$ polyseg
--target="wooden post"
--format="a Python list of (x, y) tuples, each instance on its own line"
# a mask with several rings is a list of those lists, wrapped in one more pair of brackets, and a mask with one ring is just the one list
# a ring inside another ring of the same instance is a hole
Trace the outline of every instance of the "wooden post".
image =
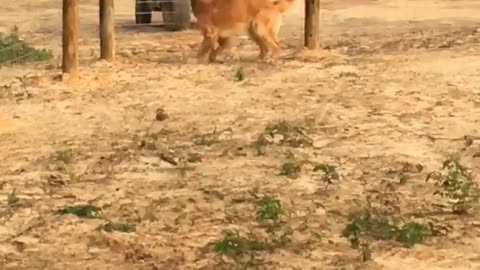
[(62, 71), (65, 73), (73, 74), (78, 72), (79, 60), (79, 46), (78, 42), (79, 36), (79, 0), (63, 0), (63, 22), (62, 45)]
[(100, 0), (99, 6), (100, 36), (100, 51), (101, 49), (100, 58), (109, 61), (115, 61), (115, 29), (114, 0)]
[(318, 49), (320, 44), (320, 0), (305, 0), (305, 23), (304, 28), (305, 34), (304, 38), (305, 42), (305, 46), (309, 49)]

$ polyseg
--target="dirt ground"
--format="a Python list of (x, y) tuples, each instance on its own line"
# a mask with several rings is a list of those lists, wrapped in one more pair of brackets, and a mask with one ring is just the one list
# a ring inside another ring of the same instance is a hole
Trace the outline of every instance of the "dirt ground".
[[(238, 60), (232, 59), (223, 64), (200, 65), (190, 62), (201, 38), (196, 31), (166, 32), (157, 27), (132, 27), (133, 0), (116, 0), (118, 58), (115, 65), (98, 61), (97, 0), (81, 0), (81, 79), (67, 83), (58, 80), (61, 38), (61, 0), (34, 1), (10, 1), (8, 7), (0, 7), (0, 31), (17, 25), (21, 34), (32, 44), (53, 50), (58, 58), (51, 63), (6, 66), (0, 69), (0, 269), (236, 269), (222, 265), (212, 243), (222, 239), (224, 229), (236, 229), (243, 233), (260, 230), (256, 224), (252, 195), (272, 194), (281, 200), (283, 207), (290, 210), (284, 222), (294, 231), (290, 243), (271, 252), (258, 252), (255, 256), (261, 263), (244, 269), (480, 269), (480, 223), (477, 212), (461, 216), (449, 214), (446, 200), (433, 195), (434, 185), (425, 182), (426, 173), (439, 169), (449, 154), (459, 151), (463, 164), (480, 175), (480, 140), (472, 139), (467, 147), (463, 136), (480, 136), (480, 2), (472, 0), (417, 0), (349, 1), (331, 0), (322, 2), (322, 50), (314, 53), (302, 51), (303, 33), (302, 5), (287, 16), (281, 30), (282, 58), (276, 65), (257, 62), (257, 48), (244, 37), (232, 53)], [(407, 249), (392, 241), (371, 241), (372, 260), (362, 263), (359, 252), (340, 234), (347, 223), (349, 211), (376, 191), (397, 203), (400, 219), (421, 215), (422, 219), (448, 228), (447, 233)], [(274, 144), (266, 146), (264, 155), (258, 155), (251, 145), (267, 126), (283, 120), (303, 128), (313, 142), (312, 146), (298, 148)], [(335, 165), (341, 178), (326, 188), (319, 174), (305, 164), (296, 179), (280, 175), (280, 166), (293, 158)], [(101, 208), (104, 218), (83, 219), (72, 215), (58, 215), (54, 212), (66, 206), (89, 203)], [(135, 224), (136, 232), (106, 232), (95, 229), (106, 221)], [(8, 204), (14, 189), (20, 205), (16, 207)], [(155, 120), (159, 107), (168, 115), (168, 119)], [(242, 81), (235, 80), (240, 67), (245, 77)], [(206, 136), (214, 130), (226, 130), (218, 136)], [(399, 182), (400, 173), (408, 174), (408, 180)], [(421, 169), (405, 172), (406, 164)]]

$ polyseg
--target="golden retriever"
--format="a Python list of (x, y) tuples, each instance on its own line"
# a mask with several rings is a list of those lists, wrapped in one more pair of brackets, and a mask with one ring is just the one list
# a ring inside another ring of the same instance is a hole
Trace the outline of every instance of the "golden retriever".
[(240, 32), (247, 32), (249, 36), (259, 47), (260, 51), (259, 58), (262, 60), (266, 59), (270, 61), (275, 59), (279, 56), (280, 48), (278, 40), (278, 34), (281, 23), (282, 15), (294, 5), (296, 0), (191, 0), (192, 8), (193, 13), (197, 20), (197, 25), (203, 35), (203, 39), (196, 57), (200, 63), (209, 62), (215, 62), (218, 54), (231, 46), (232, 38)]

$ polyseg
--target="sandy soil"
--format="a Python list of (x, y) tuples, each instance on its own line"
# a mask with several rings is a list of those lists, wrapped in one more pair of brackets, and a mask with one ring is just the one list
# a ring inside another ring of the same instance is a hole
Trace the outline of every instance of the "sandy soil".
[[(253, 190), (258, 194), (275, 194), (292, 213), (287, 223), (294, 231), (291, 243), (273, 252), (258, 254), (267, 269), (480, 269), (480, 223), (477, 215), (456, 216), (435, 211), (446, 201), (432, 195), (434, 187), (423, 180), (428, 172), (439, 168), (449, 153), (460, 152), (464, 164), (480, 175), (480, 142), (465, 147), (464, 135), (480, 136), (480, 2), (472, 0), (323, 1), (322, 6), (322, 51), (315, 53), (302, 52), (302, 7), (288, 15), (281, 30), (282, 60), (273, 65), (256, 62), (257, 48), (244, 38), (233, 52), (241, 60), (212, 65), (197, 65), (190, 62), (200, 38), (196, 31), (167, 33), (156, 27), (132, 27), (133, 0), (116, 0), (118, 19), (118, 60), (114, 65), (98, 61), (97, 0), (81, 0), (81, 79), (67, 84), (58, 80), (58, 59), (52, 63), (4, 67), (0, 69), (0, 269), (222, 269), (213, 265), (218, 259), (210, 244), (222, 238), (222, 229), (238, 229), (244, 233), (255, 226), (254, 211), (249, 202), (237, 203)], [(364, 265), (359, 259), (359, 255), (341, 235), (349, 210), (375, 190), (382, 192), (393, 185), (395, 190), (386, 197), (397, 198), (402, 218), (424, 212), (427, 220), (450, 228), (447, 235), (433, 238), (410, 249), (388, 241), (372, 242), (372, 259)], [(11, 1), (8, 7), (0, 7), (0, 31), (16, 24), (25, 38), (35, 45), (52, 49), (59, 56), (61, 37), (61, 0), (39, 0), (35, 1)], [(308, 127), (307, 132), (314, 142), (312, 147), (267, 146), (266, 155), (258, 156), (249, 146), (268, 125), (281, 120)], [(307, 166), (295, 180), (279, 175), (279, 168), (290, 152), (298, 158), (336, 165), (342, 178), (323, 191), (325, 184)], [(94, 229), (105, 220), (55, 215), (54, 211), (64, 206), (88, 202), (102, 208), (104, 216), (112, 221), (137, 224), (135, 233), (101, 232)], [(214, 130), (232, 129), (209, 146), (193, 144), (195, 137)], [(406, 164), (422, 164), (424, 170), (411, 172), (406, 184), (398, 184), (398, 171)], [(175, 166), (164, 161), (166, 155), (178, 159), (192, 154), (201, 155), (201, 162)], [(67, 166), (51, 159), (57, 152), (72, 150), (73, 159)], [(15, 208), (7, 205), (7, 195), (15, 189), (22, 206)], [(163, 107), (169, 118), (155, 122), (155, 111)], [(241, 66), (245, 75), (245, 81), (235, 81), (235, 74)]]

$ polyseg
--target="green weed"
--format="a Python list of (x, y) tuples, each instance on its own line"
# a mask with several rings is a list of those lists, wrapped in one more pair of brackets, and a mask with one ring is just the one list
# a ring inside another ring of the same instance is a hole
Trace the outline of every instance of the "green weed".
[(317, 165), (313, 168), (313, 171), (316, 172), (320, 171), (323, 172), (322, 180), (326, 183), (326, 187), (327, 189), (329, 185), (334, 183), (334, 181), (339, 180), (340, 177), (337, 171), (335, 166), (327, 164), (322, 163)]
[(429, 173), (426, 178), (426, 181), (433, 180), (434, 184), (438, 188), (433, 194), (448, 198), (449, 202), (451, 205), (453, 213), (460, 214), (466, 214), (471, 207), (472, 209), (472, 204), (478, 201), (479, 193), (478, 185), (474, 181), (474, 177), (470, 170), (460, 164), (460, 159), (456, 154), (443, 161), (442, 170)]
[(58, 215), (59, 214), (61, 215), (72, 214), (78, 216), (76, 217), (85, 218), (97, 218), (101, 217), (101, 209), (95, 206), (90, 204), (85, 205), (67, 206), (62, 209), (56, 211)]
[(303, 163), (295, 160), (294, 161), (290, 161), (286, 162), (281, 165), (279, 175), (284, 176), (285, 176), (291, 179), (295, 179), (299, 177), (299, 173), (300, 174), (302, 169)]
[(241, 235), (238, 231), (228, 230), (224, 230), (223, 235), (223, 239), (219, 240), (214, 243), (214, 250), (218, 255), (225, 256), (233, 260), (233, 264), (228, 265), (229, 269), (255, 269), (262, 262), (259, 258), (259, 252), (271, 252), (284, 246), (291, 241), (291, 236), (293, 232), (290, 227), (284, 225), (281, 221), (284, 212), (280, 200), (271, 195), (266, 195), (259, 197), (253, 194), (255, 198), (256, 214), (256, 219), (260, 228), (264, 229), (268, 236), (264, 239), (259, 239), (253, 233), (249, 233), (245, 236)]
[(60, 151), (56, 151), (53, 156), (53, 159), (56, 161), (62, 162), (65, 164), (69, 164), (73, 162), (74, 160), (74, 156), (73, 151), (69, 150), (62, 150)]
[(34, 62), (45, 61), (49, 60), (53, 58), (53, 54), (50, 50), (42, 49), (36, 49), (29, 45), (26, 41), (22, 40), (19, 36), (17, 27), (13, 27), (8, 33), (0, 33), (0, 64), (4, 63), (25, 62)]
[(10, 207), (16, 207), (20, 206), (20, 200), (17, 196), (16, 193), (16, 189), (12, 189), (14, 190), (12, 192), (7, 194), (7, 205)]
[(256, 154), (257, 156), (261, 156), (266, 154), (266, 146), (270, 144), (270, 141), (262, 134), (253, 142), (252, 142), (251, 146), (254, 150), (255, 148)]
[(266, 195), (257, 201), (257, 210), (256, 215), (257, 221), (262, 222), (267, 220), (271, 220), (275, 221), (279, 220), (279, 219), (284, 212), (283, 211), (281, 203), (279, 199), (273, 196), (269, 195)]
[(214, 246), (214, 251), (219, 254), (224, 255), (231, 257), (236, 257), (254, 251), (258, 251), (265, 250), (265, 247), (263, 243), (251, 236), (248, 238), (240, 235), (238, 231), (226, 230), (223, 232), (224, 236), (222, 240), (216, 242)]
[(235, 74), (235, 77), (236, 81), (241, 81), (245, 80), (245, 73), (242, 67), (241, 67), (239, 68), (238, 68)]
[(384, 217), (379, 217), (373, 216), (369, 211), (352, 216), (350, 219), (350, 223), (348, 223), (342, 232), (342, 236), (350, 240), (352, 247), (359, 248), (361, 244), (361, 240), (362, 236), (370, 237), (376, 240), (393, 240), (401, 243), (407, 247), (411, 247), (418, 243), (422, 243), (429, 237), (433, 235), (433, 229), (429, 226), (428, 226), (414, 222), (408, 222), (400, 227), (391, 223)]

